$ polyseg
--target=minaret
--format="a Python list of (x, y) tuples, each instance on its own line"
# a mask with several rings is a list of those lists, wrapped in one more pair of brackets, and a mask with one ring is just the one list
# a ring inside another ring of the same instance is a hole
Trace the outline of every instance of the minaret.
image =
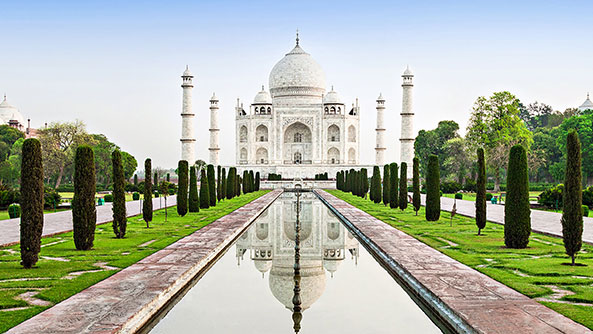
[(192, 93), (193, 83), (192, 81), (193, 77), (187, 65), (182, 77), (183, 99), (181, 117), (182, 115), (182, 132), (181, 136), (182, 148), (182, 152), (181, 159), (187, 161), (191, 166), (195, 161), (195, 144), (193, 120), (195, 115), (192, 111)]
[(407, 165), (408, 177), (412, 176), (412, 166), (414, 155), (414, 141), (415, 139), (413, 135), (413, 101), (412, 97), (413, 79), (413, 75), (408, 65), (402, 76), (403, 78), (403, 82), (402, 86), (403, 90), (402, 100), (401, 123), (400, 154), (400, 163), (405, 161)]
[(384, 106), (385, 101), (381, 93), (376, 100), (377, 104), (376, 108), (377, 112), (376, 141), (376, 145), (375, 149), (376, 153), (376, 157), (375, 164), (379, 166), (384, 166), (384, 153), (386, 149), (384, 145), (384, 134), (385, 130), (384, 125), (384, 114), (385, 104)]
[(210, 164), (217, 166), (219, 165), (219, 139), (218, 116), (218, 104), (219, 100), (217, 98), (214, 93), (210, 100), (211, 105), (210, 106), (210, 149), (209, 147), (210, 155)]

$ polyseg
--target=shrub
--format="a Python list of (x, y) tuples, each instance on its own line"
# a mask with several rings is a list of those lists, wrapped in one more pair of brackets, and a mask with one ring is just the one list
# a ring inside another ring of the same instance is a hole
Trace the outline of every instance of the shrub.
[(200, 209), (206, 209), (210, 207), (209, 183), (208, 178), (206, 173), (207, 172), (202, 169), (201, 173), (200, 186), (200, 191), (199, 195), (200, 199), (199, 204), (200, 202)]
[(213, 165), (209, 164), (207, 167), (208, 191), (209, 189), (209, 206), (216, 206), (217, 201), (216, 192), (216, 187), (215, 170)]
[(44, 193), (42, 155), (40, 141), (32, 138), (24, 140), (22, 148), (21, 172), (22, 212), (20, 223), (20, 240), (21, 264), (25, 268), (31, 268), (38, 260), (38, 255), (40, 251), (44, 217), (43, 214), (43, 199)]
[(478, 235), (481, 235), (481, 230), (485, 227), (486, 223), (487, 207), (486, 202), (492, 198), (492, 194), (486, 193), (486, 168), (484, 154), (484, 150), (481, 148), (477, 149), (478, 165), (478, 172), (476, 185), (476, 224), (478, 228)]
[(151, 165), (151, 159), (147, 158), (145, 161), (145, 179), (143, 187), (144, 187), (143, 215), (143, 218), (146, 223), (147, 229), (149, 226), (149, 222), (152, 221), (153, 210), (152, 203), (152, 183), (151, 176), (152, 172)]
[(531, 230), (530, 217), (529, 192), (527, 157), (525, 149), (522, 145), (515, 145), (510, 150), (508, 167), (507, 184), (507, 196), (505, 206), (505, 222), (504, 229), (505, 245), (510, 248), (523, 248), (527, 247)]
[(138, 178), (137, 174), (134, 174), (133, 180), (133, 184), (136, 186), (138, 186)]
[(188, 208), (189, 212), (199, 212), (200, 205), (197, 184), (196, 166), (191, 166), (189, 170), (189, 189), (188, 204)]
[(486, 201), (491, 201), (492, 197), (493, 197), (492, 193), (486, 193), (485, 197), (486, 199)]
[(75, 245), (77, 250), (90, 250), (93, 246), (95, 229), (96, 225), (96, 216), (95, 195), (96, 191), (95, 182), (95, 167), (93, 150), (90, 146), (82, 145), (76, 149), (74, 172), (74, 194), (72, 202), (73, 236)]
[(160, 194), (161, 193), (157, 190), (156, 190), (152, 193), (154, 194), (154, 198), (159, 198)]
[(113, 202), (114, 200), (114, 196), (111, 194), (105, 194), (103, 198), (105, 202)]
[(455, 199), (459, 199), (459, 200), (463, 199), (463, 195), (460, 193), (455, 193), (454, 197)]
[(44, 188), (44, 207), (49, 209), (57, 207), (61, 202), (61, 197), (57, 191), (48, 186), (47, 186), (45, 187)]
[(477, 192), (477, 182), (471, 179), (467, 179), (464, 185), (463, 186), (463, 190), (467, 192)]
[(14, 203), (10, 205), (9, 204), (8, 211), (9, 217), (12, 219), (21, 217), (21, 208), (19, 204), (15, 203)]
[[(547, 207), (552, 208), (561, 208), (563, 205), (563, 196), (564, 184), (559, 184), (554, 187), (544, 191), (539, 195), (538, 203)], [(582, 196), (585, 197), (587, 196)]]
[(563, 238), (566, 254), (570, 256), (572, 265), (575, 265), (575, 257), (582, 246), (583, 220), (582, 192), (581, 183), (582, 178), (581, 173), (581, 149), (578, 134), (573, 130), (567, 136), (566, 157), (565, 190), (563, 196), (563, 212), (561, 221), (562, 227)]
[(452, 194), (460, 191), (461, 190), (461, 186), (458, 182), (454, 181), (447, 181), (442, 183), (441, 182), (440, 188), (442, 192), (448, 194)]
[(268, 180), (273, 181), (280, 181), (282, 178), (283, 177), (279, 174), (271, 173), (269, 173), (268, 178)]
[(389, 205), (390, 203), (390, 208), (397, 208), (399, 203), (398, 190), (399, 185), (398, 178), (398, 167), (397, 163), (391, 163), (389, 166), (390, 187), (391, 191), (389, 195), (390, 195), (390, 199)]
[(414, 157), (413, 162), (413, 186), (412, 184), (413, 192), (413, 203), (414, 209), (417, 215), (419, 210), (421, 206), (420, 183), (419, 174), (419, 159), (418, 157)]
[(72, 184), (61, 184), (60, 186), (56, 188), (56, 191), (61, 192), (74, 192), (74, 185)]
[(178, 215), (183, 216), (187, 215), (188, 207), (188, 162), (184, 160), (180, 160), (178, 163), (178, 186), (177, 207), (177, 211)]
[(438, 156), (434, 155), (430, 155), (428, 163), (426, 181), (427, 187), (426, 202), (426, 219), (429, 221), (438, 221), (440, 217), (440, 176)]
[(385, 205), (389, 204), (390, 200), (390, 193), (391, 189), (390, 184), (391, 179), (390, 178), (390, 169), (389, 165), (384, 165), (383, 174), (383, 185), (382, 200), (384, 205)]
[[(112, 208), (113, 212), (113, 220), (112, 225), (116, 238), (122, 238), (125, 236), (127, 224), (125, 190), (124, 188), (125, 184), (125, 180), (124, 171), (122, 163), (121, 153), (119, 150), (115, 150), (112, 154), (113, 180), (113, 191), (112, 199), (114, 203)], [(108, 195), (106, 195), (106, 202)]]
[(584, 217), (588, 217), (589, 213), (589, 207), (586, 205), (582, 205), (582, 214)]
[(132, 195), (132, 199), (135, 200), (139, 200), (140, 198), (140, 194), (138, 192), (134, 192)]
[(400, 170), (399, 189), (399, 208), (404, 211), (407, 207), (408, 203), (407, 180), (407, 163), (402, 161)]

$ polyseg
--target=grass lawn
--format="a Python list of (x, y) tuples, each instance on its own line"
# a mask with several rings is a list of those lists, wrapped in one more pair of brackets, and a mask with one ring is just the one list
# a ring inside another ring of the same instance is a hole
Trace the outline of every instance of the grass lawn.
[(531, 234), (529, 247), (521, 250), (504, 248), (504, 226), (492, 223), (488, 223), (481, 236), (477, 236), (477, 229), (474, 219), (457, 215), (453, 220), (453, 227), (450, 226), (450, 213), (441, 212), (441, 219), (437, 222), (427, 222), (424, 217), (424, 207), (416, 217), (411, 207), (403, 211), (383, 206), (338, 190), (327, 190), (333, 195), (349, 203), (451, 257), (532, 298), (566, 316), (588, 327), (593, 329), (593, 246), (585, 245), (577, 257), (577, 262), (588, 266), (567, 266), (562, 263), (569, 263), (570, 259), (565, 253), (562, 239), (535, 233)]
[[(13, 298), (27, 291), (37, 291), (36, 298), (56, 304), (65, 299), (131, 265), (225, 215), (261, 196), (268, 191), (259, 191), (228, 200), (222, 201), (215, 207), (201, 210), (197, 213), (189, 213), (183, 217), (178, 216), (174, 207), (168, 209), (168, 221), (164, 222), (164, 210), (155, 211), (149, 230), (140, 216), (128, 218), (127, 232), (124, 239), (115, 239), (110, 224), (99, 225), (96, 230), (94, 248), (89, 251), (76, 251), (71, 232), (51, 237), (43, 238), (40, 259), (35, 268), (27, 270), (20, 265), (20, 245), (0, 248), (0, 310), (21, 307), (26, 309), (7, 311), (0, 311), (0, 332), (3, 332), (42, 311), (50, 306), (32, 306), (21, 300)], [(111, 269), (105, 266), (118, 267)]]

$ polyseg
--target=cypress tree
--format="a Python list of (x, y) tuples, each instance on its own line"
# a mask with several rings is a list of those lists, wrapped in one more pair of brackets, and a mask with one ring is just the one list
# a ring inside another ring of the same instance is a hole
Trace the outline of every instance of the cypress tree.
[(134, 174), (133, 182), (134, 186), (138, 186), (138, 178), (137, 174)]
[(151, 164), (151, 159), (147, 158), (145, 161), (145, 172), (143, 204), (143, 218), (146, 223), (147, 229), (149, 226), (149, 222), (152, 221), (153, 210), (152, 203), (152, 186), (151, 177), (152, 173)]
[(389, 202), (390, 208), (397, 208), (399, 199), (398, 194), (398, 186), (399, 188), (398, 179), (398, 167), (397, 163), (392, 163), (389, 165), (390, 183), (390, 195)]
[(241, 184), (243, 191), (243, 193), (247, 193), (248, 191), (247, 181), (248, 177), (248, 172), (245, 170), (244, 169), (242, 176), (242, 180)]
[(250, 192), (254, 192), (256, 190), (255, 187), (255, 178), (253, 170), (250, 170), (249, 175), (250, 187), (249, 185), (250, 191)]
[(96, 185), (94, 155), (92, 148), (86, 145), (82, 145), (77, 148), (75, 157), (74, 186), (74, 193), (72, 201), (73, 235), (74, 242), (77, 250), (90, 250), (93, 246), (94, 236), (96, 224), (96, 210), (95, 203)]
[(515, 145), (510, 150), (508, 167), (507, 172), (507, 197), (505, 203), (505, 223), (504, 227), (505, 245), (510, 248), (525, 248), (528, 244), (531, 231), (530, 216), (528, 174), (527, 157), (526, 152), (524, 147), (520, 145)]
[(158, 191), (159, 179), (159, 177), (157, 172), (155, 172), (154, 175), (153, 187), (155, 191)]
[(41, 144), (38, 139), (31, 138), (24, 141), (22, 147), (21, 176), (21, 202), (20, 237), (21, 264), (25, 268), (30, 268), (36, 264), (40, 250), (44, 218), (43, 209), (44, 194), (43, 173)]
[(407, 208), (408, 204), (408, 200), (407, 179), (407, 163), (402, 161), (400, 170), (399, 189), (399, 207), (401, 210), (405, 210)]
[(391, 192), (390, 185), (391, 178), (390, 175), (390, 170), (389, 165), (384, 165), (383, 178), (383, 183), (382, 200), (384, 205), (385, 205), (389, 204), (390, 200), (390, 190)]
[(419, 159), (418, 157), (414, 157), (413, 162), (413, 206), (417, 216), (418, 212), (421, 206), (420, 183), (419, 172)]
[(209, 189), (209, 200), (210, 198), (209, 206), (216, 206), (217, 199), (216, 196), (216, 183), (214, 166), (210, 163), (207, 167), (208, 191)]
[(112, 206), (113, 214), (113, 228), (116, 238), (123, 238), (126, 232), (127, 218), (126, 211), (125, 186), (125, 177), (121, 157), (121, 153), (118, 149), (112, 152), (113, 180), (113, 208)]
[(380, 170), (378, 166), (374, 166), (373, 169), (373, 173), (371, 181), (371, 193), (372, 197), (371, 200), (375, 203), (377, 204), (381, 202), (381, 181)]
[(226, 197), (228, 199), (232, 199), (235, 195), (236, 188), (235, 181), (236, 171), (235, 167), (230, 167), (227, 180), (227, 184)]
[(362, 189), (362, 197), (366, 199), (369, 188), (368, 173), (366, 168), (362, 168), (361, 173), (362, 174), (361, 178), (363, 186)]
[(348, 170), (347, 170), (343, 172), (345, 173), (344, 181), (344, 185), (343, 190), (345, 192), (349, 192), (349, 188), (350, 174)]
[(206, 209), (210, 207), (210, 202), (209, 187), (210, 183), (206, 172), (203, 168), (201, 172), (200, 189), (199, 195), (200, 199), (199, 204), (200, 209)]
[(196, 167), (191, 165), (189, 172), (189, 185), (188, 208), (188, 212), (199, 212), (200, 204), (197, 185), (197, 180)]
[(484, 152), (483, 148), (477, 148), (478, 167), (477, 165), (478, 171), (476, 186), (476, 201), (475, 205), (476, 209), (476, 224), (478, 228), (478, 235), (481, 235), (481, 230), (485, 228), (486, 224), (487, 205), (486, 200), (486, 168), (485, 163)]
[(226, 197), (227, 185), (226, 171), (226, 168), (222, 168), (221, 185), (221, 198), (223, 201)]
[(427, 187), (426, 200), (426, 208), (425, 212), (426, 220), (431, 221), (438, 221), (440, 217), (440, 176), (438, 156), (434, 155), (430, 155), (427, 168), (426, 187)]
[(356, 176), (355, 175), (355, 171), (354, 169), (350, 169), (349, 173), (350, 177), (348, 188), (349, 188), (349, 192), (353, 194), (355, 190), (354, 188), (355, 186), (354, 181)]
[(236, 173), (235, 178), (235, 187), (236, 187), (234, 196), (237, 197), (241, 195), (242, 180), (238, 173), (237, 175)]
[(583, 221), (582, 205), (581, 162), (581, 153), (580, 142), (577, 133), (573, 130), (568, 134), (567, 141), (567, 154), (565, 178), (563, 196), (563, 212), (561, 221), (562, 225), (563, 239), (566, 252), (571, 258), (571, 265), (575, 266), (575, 257), (582, 245)]
[(353, 195), (358, 196), (360, 196), (361, 191), (360, 190), (361, 186), (360, 177), (360, 171), (355, 171), (353, 180), (354, 184)]
[(260, 177), (260, 173), (258, 172), (256, 172), (255, 177), (255, 191), (259, 191), (260, 189), (260, 181), (261, 183)]
[(336, 189), (340, 190), (340, 172), (339, 170), (336, 174)]
[(222, 182), (221, 174), (222, 172), (222, 168), (219, 164), (219, 166), (217, 166), (217, 176), (216, 191), (216, 195), (217, 201), (220, 201), (222, 198), (222, 188), (221, 190)]
[(188, 181), (189, 183), (188, 176), (189, 178), (188, 171), (188, 162), (184, 160), (180, 160), (178, 163), (178, 184), (177, 207), (177, 211), (178, 215), (183, 216), (187, 215), (188, 209)]
[(166, 181), (169, 182), (170, 182), (170, 173), (167, 173), (166, 176)]

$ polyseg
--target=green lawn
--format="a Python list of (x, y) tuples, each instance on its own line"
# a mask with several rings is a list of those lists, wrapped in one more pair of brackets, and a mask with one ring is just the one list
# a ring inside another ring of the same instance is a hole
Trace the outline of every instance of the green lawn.
[[(424, 219), (424, 207), (416, 217), (411, 207), (403, 211), (383, 206), (338, 190), (327, 190), (332, 194), (361, 209), (379, 219), (407, 233), (428, 245), (457, 260), (530, 297), (534, 298), (543, 304), (588, 327), (593, 329), (593, 247), (585, 244), (576, 261), (587, 266), (566, 266), (570, 261), (564, 250), (562, 239), (535, 233), (531, 235), (529, 247), (521, 250), (504, 248), (504, 226), (492, 223), (488, 223), (481, 236), (477, 236), (477, 229), (474, 219), (457, 215), (453, 220), (453, 227), (450, 226), (450, 213), (442, 212), (440, 222), (429, 222)], [(567, 294), (562, 297), (553, 296), (553, 289), (565, 290)]]
[[(222, 201), (215, 207), (201, 210), (197, 213), (189, 213), (183, 217), (178, 216), (174, 207), (168, 209), (168, 221), (164, 222), (164, 210), (155, 211), (151, 228), (147, 229), (145, 223), (140, 216), (128, 218), (127, 232), (125, 239), (115, 239), (110, 223), (97, 226), (93, 250), (87, 251), (76, 251), (70, 232), (43, 239), (40, 257), (48, 257), (48, 259), (40, 258), (36, 268), (25, 270), (19, 264), (20, 260), (19, 245), (0, 248), (0, 309), (5, 309), (29, 306), (26, 302), (12, 298), (27, 291), (40, 291), (35, 297), (55, 304), (108, 277), (120, 270), (133, 264), (155, 252), (263, 195), (268, 191), (259, 191), (228, 200)], [(42, 311), (48, 307), (33, 306), (23, 310), (0, 311), (0, 332), (3, 332)], [(99, 261), (117, 269), (86, 273), (65, 279), (70, 273), (100, 269)], [(150, 245), (139, 246), (151, 241)], [(24, 278), (32, 279), (18, 281)]]

